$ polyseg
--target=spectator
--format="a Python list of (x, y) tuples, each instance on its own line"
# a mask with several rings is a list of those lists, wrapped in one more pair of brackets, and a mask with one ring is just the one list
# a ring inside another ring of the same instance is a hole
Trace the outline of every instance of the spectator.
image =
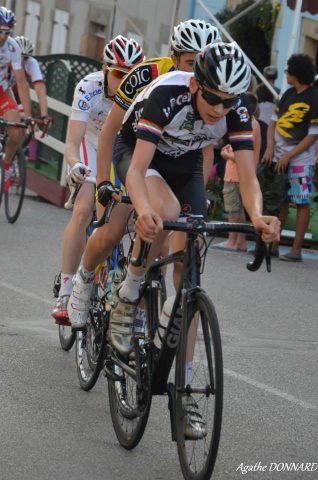
[(275, 86), (275, 81), (277, 80), (278, 76), (278, 72), (276, 67), (272, 65), (268, 65), (270, 66), (265, 67), (263, 71), (263, 74), (267, 81), (271, 84), (278, 94), (280, 93), (280, 89), (279, 88)]
[[(228, 214), (228, 221), (232, 223), (243, 223), (246, 221), (246, 217), (240, 193), (240, 189), (238, 172), (234, 157), (234, 153), (232, 147), (228, 144), (221, 149), (221, 157), (226, 161), (224, 181), (223, 191), (224, 207), (225, 210)], [(259, 160), (261, 141), (260, 126), (254, 115), (257, 109), (257, 99), (255, 95), (251, 93), (247, 93), (250, 112), (252, 119), (254, 150), (254, 156), (255, 168)], [(246, 252), (246, 236), (243, 234), (231, 232), (225, 242), (215, 245), (215, 248), (221, 249), (227, 251)]]
[[(263, 194), (264, 214), (275, 215), (279, 214), (282, 226), (288, 215), (288, 201), (294, 202), (297, 208), (295, 234), (295, 238), (290, 252), (280, 257), (281, 260), (296, 262), (302, 261), (301, 249), (305, 233), (308, 227), (310, 210), (309, 210), (313, 170), (315, 162), (314, 144), (318, 137), (318, 91), (313, 85), (315, 74), (315, 68), (310, 56), (302, 54), (294, 54), (288, 59), (286, 73), (288, 83), (291, 87), (283, 95), (277, 106), (273, 119), (268, 128), (267, 147), (263, 160), (264, 164), (263, 177), (261, 184)], [(278, 244), (273, 250), (278, 255)]]

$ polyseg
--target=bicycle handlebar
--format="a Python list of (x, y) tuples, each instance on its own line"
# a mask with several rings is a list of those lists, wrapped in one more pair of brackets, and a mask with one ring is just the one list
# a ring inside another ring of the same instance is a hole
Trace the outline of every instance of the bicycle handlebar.
[[(70, 210), (73, 206), (78, 193), (82, 185), (83, 184), (79, 183), (74, 186), (72, 185), (68, 188), (70, 188), (70, 195), (68, 199), (64, 204), (64, 208)], [(96, 178), (91, 176), (87, 176), (84, 183), (89, 183), (96, 184)], [(86, 171), (83, 167), (83, 175)]]
[[(226, 222), (213, 223), (205, 222), (201, 216), (192, 216), (187, 218), (187, 222), (181, 221), (164, 221), (163, 226), (164, 230), (179, 231), (196, 234), (205, 233), (216, 234), (234, 232), (253, 235), (256, 241), (255, 250), (255, 256), (253, 260), (247, 263), (247, 269), (252, 272), (259, 269), (265, 257), (267, 271), (271, 273), (271, 244), (267, 244), (262, 241), (261, 236), (251, 224), (235, 223), (224, 223)], [(151, 245), (141, 240), (141, 245), (139, 253), (137, 257), (131, 259), (132, 266), (138, 267), (145, 265)], [(106, 208), (101, 218), (93, 223), (94, 228), (98, 228), (109, 222), (109, 218), (116, 203), (119, 203), (113, 198)], [(120, 200), (124, 203), (131, 203), (130, 197), (125, 196)]]

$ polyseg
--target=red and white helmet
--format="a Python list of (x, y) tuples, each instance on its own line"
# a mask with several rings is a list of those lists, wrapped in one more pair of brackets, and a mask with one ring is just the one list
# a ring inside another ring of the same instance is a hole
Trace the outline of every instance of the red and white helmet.
[(145, 58), (142, 48), (135, 39), (128, 39), (122, 35), (118, 35), (108, 43), (105, 45), (103, 58), (105, 63), (109, 65), (115, 65), (127, 70), (133, 67), (144, 60)]

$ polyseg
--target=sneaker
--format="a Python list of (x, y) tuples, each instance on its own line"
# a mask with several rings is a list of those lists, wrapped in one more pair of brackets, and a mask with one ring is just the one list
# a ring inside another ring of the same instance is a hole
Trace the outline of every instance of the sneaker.
[(113, 307), (110, 314), (109, 333), (109, 339), (112, 345), (118, 352), (124, 356), (129, 355), (133, 348), (133, 326), (137, 308), (135, 303), (130, 302), (126, 299), (121, 299), (119, 296), (120, 285), (113, 295)]
[(198, 440), (206, 437), (207, 433), (206, 426), (202, 419), (202, 417), (198, 411), (198, 406), (193, 397), (188, 395), (184, 395), (182, 399), (182, 403), (184, 408), (185, 414), (185, 438), (191, 440)]
[(57, 300), (51, 314), (54, 319), (56, 324), (61, 325), (67, 326), (71, 326), (67, 310), (67, 307), (70, 296), (68, 295), (64, 295), (62, 296), (57, 298)]
[(11, 165), (6, 165), (4, 169), (4, 185), (3, 189), (4, 193), (8, 193), (10, 189), (11, 183), (12, 169)]
[(78, 330), (83, 329), (86, 325), (89, 314), (89, 311), (91, 303), (91, 298), (93, 287), (93, 282), (94, 278), (90, 279), (89, 281), (85, 281), (82, 274), (81, 269), (79, 269), (74, 278), (74, 284), (72, 292), (69, 300), (67, 309), (70, 321), (73, 329)]

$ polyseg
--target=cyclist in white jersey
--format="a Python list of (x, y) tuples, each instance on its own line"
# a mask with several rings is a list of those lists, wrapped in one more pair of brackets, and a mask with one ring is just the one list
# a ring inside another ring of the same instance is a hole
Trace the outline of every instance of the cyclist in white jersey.
[[(31, 108), (29, 90), (21, 60), (21, 51), (16, 41), (10, 36), (15, 24), (15, 16), (13, 12), (4, 7), (0, 7), (0, 117), (12, 122), (20, 122), (20, 116), (16, 102), (12, 98), (9, 93), (8, 75), (9, 67), (11, 64), (20, 98), (23, 105), (26, 117), (30, 117), (31, 113)], [(20, 129), (10, 127), (8, 130), (8, 135), (5, 148), (5, 154), (3, 160), (5, 168), (5, 176), (4, 191), (8, 191), (10, 186), (11, 169), (11, 165), (13, 157), (23, 140), (24, 132)]]
[(85, 176), (89, 175), (96, 178), (96, 154), (99, 134), (104, 121), (113, 103), (114, 94), (122, 79), (132, 67), (144, 60), (144, 56), (141, 46), (134, 40), (119, 35), (106, 45), (104, 51), (104, 61), (103, 70), (89, 74), (84, 79), (80, 81), (75, 90), (65, 152), (66, 158), (69, 168), (69, 181), (74, 184), (79, 183), (84, 183), (78, 194), (74, 205), (72, 217), (64, 232), (62, 255), (61, 280), (61, 287), (57, 301), (52, 313), (53, 317), (58, 324), (68, 325), (67, 303), (72, 290), (72, 278), (78, 267), (86, 242), (86, 229), (91, 220), (94, 204), (94, 198), (95, 186), (89, 182), (85, 183)]
[[(23, 66), (27, 80), (31, 84), (34, 89), (38, 99), (41, 118), (45, 126), (48, 127), (51, 122), (51, 120), (48, 114), (47, 96), (46, 87), (39, 63), (32, 55), (34, 54), (34, 46), (28, 38), (24, 36), (17, 36), (15, 39), (21, 50)], [(20, 109), (23, 110), (18, 93), (15, 80), (11, 86), (11, 87)]]

